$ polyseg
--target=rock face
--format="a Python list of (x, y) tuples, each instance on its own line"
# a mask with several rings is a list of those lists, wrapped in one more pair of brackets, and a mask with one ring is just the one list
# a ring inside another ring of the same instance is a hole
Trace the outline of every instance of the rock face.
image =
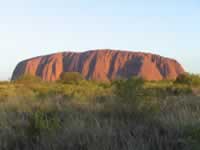
[(78, 72), (82, 74), (86, 79), (105, 81), (121, 77), (126, 78), (137, 75), (142, 77), (147, 80), (155, 80), (174, 79), (180, 74), (184, 73), (184, 70), (180, 64), (175, 60), (157, 55), (146, 53), (125, 51), (107, 50), (95, 50), (79, 53), (71, 52), (67, 52), (59, 53), (43, 56), (33, 58), (20, 62), (15, 69), (11, 80), (15, 80), (24, 74), (28, 74), (36, 76), (40, 76), (43, 80), (50, 81), (54, 81), (60, 78), (61, 73), (66, 72)]

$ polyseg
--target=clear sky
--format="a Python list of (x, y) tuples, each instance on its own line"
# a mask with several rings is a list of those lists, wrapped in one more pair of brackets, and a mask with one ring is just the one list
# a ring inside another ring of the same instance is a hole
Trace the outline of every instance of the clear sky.
[(31, 57), (61, 51), (81, 51), (93, 49), (106, 48), (132, 50), (150, 52), (177, 59), (184, 67), (188, 72), (200, 73), (200, 0), (0, 0), (0, 80), (5, 80), (11, 77), (12, 72), (17, 63), (22, 60)]

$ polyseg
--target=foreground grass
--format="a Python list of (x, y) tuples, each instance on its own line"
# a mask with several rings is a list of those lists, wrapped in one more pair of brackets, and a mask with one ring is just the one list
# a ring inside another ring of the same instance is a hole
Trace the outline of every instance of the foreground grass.
[[(200, 97), (191, 93), (190, 88), (169, 83), (147, 83), (139, 89), (130, 84), (124, 82), (117, 84), (120, 91), (116, 89), (116, 85), (84, 81), (76, 84), (48, 83), (33, 83), (29, 84), (17, 83), (4, 83), (0, 84), (0, 149), (5, 150), (134, 150), (198, 150), (200, 146)], [(126, 91), (131, 89), (135, 91)], [(119, 92), (124, 91), (124, 93)]]

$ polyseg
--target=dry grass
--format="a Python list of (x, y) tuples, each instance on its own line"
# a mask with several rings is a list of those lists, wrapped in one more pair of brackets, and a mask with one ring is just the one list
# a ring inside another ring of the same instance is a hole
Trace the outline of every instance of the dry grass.
[(77, 85), (71, 84), (67, 85), (50, 83), (28, 85), (24, 86), (20, 84), (2, 84), (0, 87), (0, 149), (3, 150), (134, 150), (198, 150), (200, 146), (200, 97), (193, 95), (175, 95), (160, 97), (145, 92), (146, 96), (140, 93), (136, 103), (134, 95), (127, 100), (117, 96), (113, 87), (109, 85), (104, 85), (82, 81), (82, 83)]

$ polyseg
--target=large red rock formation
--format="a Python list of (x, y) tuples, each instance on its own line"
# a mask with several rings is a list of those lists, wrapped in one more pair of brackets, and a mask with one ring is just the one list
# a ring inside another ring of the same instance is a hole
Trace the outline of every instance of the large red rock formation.
[(79, 72), (87, 79), (99, 80), (104, 81), (121, 77), (127, 78), (135, 75), (140, 76), (148, 80), (153, 80), (174, 79), (180, 74), (184, 73), (184, 70), (180, 64), (175, 60), (157, 55), (146, 53), (125, 51), (107, 50), (94, 50), (80, 53), (72, 52), (66, 52), (37, 57), (26, 60), (19, 63), (13, 73), (12, 80), (15, 80), (22, 75), (26, 74), (30, 74), (36, 76), (40, 76), (43, 80), (50, 81), (58, 80), (62, 72)]

